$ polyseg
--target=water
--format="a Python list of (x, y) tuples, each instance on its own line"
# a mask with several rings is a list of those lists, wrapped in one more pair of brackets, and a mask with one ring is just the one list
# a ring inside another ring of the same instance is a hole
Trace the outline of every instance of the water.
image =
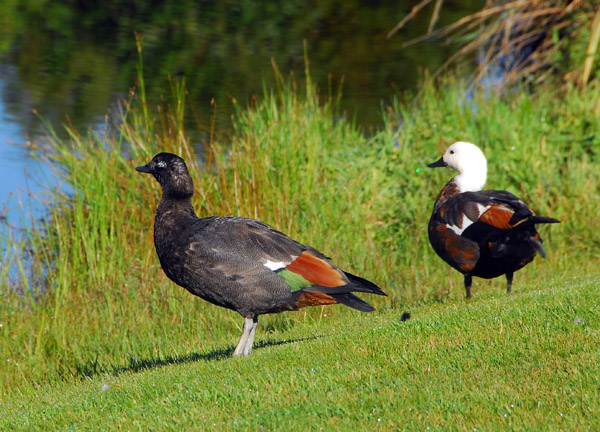
[[(55, 181), (48, 169), (28, 156), (27, 144), (43, 143), (46, 131), (34, 109), (57, 129), (67, 122), (82, 131), (102, 125), (105, 116), (136, 82), (138, 60), (134, 34), (142, 35), (144, 43), (144, 74), (150, 101), (157, 102), (161, 96), (170, 94), (169, 76), (185, 76), (190, 100), (198, 112), (200, 124), (208, 125), (214, 112), (217, 129), (226, 129), (230, 124), (232, 96), (243, 104), (262, 93), (263, 86), (275, 88), (271, 60), (275, 60), (284, 77), (292, 73), (301, 83), (304, 67), (304, 42), (307, 48), (312, 78), (325, 93), (331, 82), (336, 90), (343, 76), (342, 110), (366, 130), (381, 127), (381, 106), (390, 101), (397, 92), (415, 87), (421, 70), (436, 70), (453, 51), (435, 40), (403, 48), (402, 43), (426, 33), (432, 8), (425, 9), (400, 32), (388, 40), (386, 35), (417, 1), (344, 2), (268, 1), (264, 2), (173, 0), (150, 2), (104, 2), (48, 2), (41, 8), (38, 0), (24, 0), (2, 6), (5, 26), (0, 34), (0, 221), (4, 218), (6, 209), (17, 208), (28, 190), (35, 194)], [(452, 1), (446, 0), (439, 27), (481, 7), (483, 1)], [(211, 100), (216, 101), (216, 112), (211, 109)]]
[[(26, 133), (16, 117), (12, 115), (6, 110), (6, 98), (0, 98), (0, 223), (6, 223), (9, 213), (16, 214), (13, 209), (23, 206), (23, 201), (27, 201), (27, 191), (31, 189), (29, 186), (32, 181), (32, 175), (40, 172), (40, 166), (38, 162), (31, 158), (23, 145)], [(0, 94), (4, 95), (9, 92), (3, 79), (0, 79)]]

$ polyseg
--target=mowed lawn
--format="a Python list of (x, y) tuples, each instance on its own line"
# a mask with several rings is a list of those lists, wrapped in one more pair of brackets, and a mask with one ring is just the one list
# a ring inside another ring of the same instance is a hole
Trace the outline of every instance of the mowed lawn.
[[(482, 290), (470, 301), (459, 299), (408, 308), (412, 319), (401, 322), (402, 309), (385, 308), (371, 314), (336, 314), (334, 307), (324, 307), (318, 319), (267, 332), (259, 325), (255, 350), (249, 358), (229, 358), (235, 341), (209, 340), (196, 351), (164, 353), (162, 360), (143, 359), (118, 373), (93, 375), (81, 381), (45, 384), (23, 394), (13, 394), (0, 405), (0, 430), (13, 430), (255, 430), (597, 430), (600, 426), (600, 314), (599, 307), (600, 274), (518, 289), (509, 295), (501, 291)], [(476, 286), (487, 284), (477, 279)]]

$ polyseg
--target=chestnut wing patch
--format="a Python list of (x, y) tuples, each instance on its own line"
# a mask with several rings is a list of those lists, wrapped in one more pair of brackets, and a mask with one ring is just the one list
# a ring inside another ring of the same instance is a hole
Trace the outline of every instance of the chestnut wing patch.
[(313, 306), (334, 304), (339, 303), (331, 296), (323, 293), (317, 292), (302, 292), (299, 296), (297, 301), (293, 304), (298, 308), (309, 306)]
[(514, 218), (515, 214), (514, 210), (504, 205), (499, 204), (492, 206), (480, 216), (479, 221), (500, 229), (511, 229), (520, 223), (523, 219), (518, 218), (515, 222)]
[(312, 284), (327, 287), (336, 287), (345, 285), (348, 283), (342, 272), (325, 260), (317, 257), (307, 251), (303, 251), (292, 263), (287, 266), (285, 270), (289, 271), (298, 275)]

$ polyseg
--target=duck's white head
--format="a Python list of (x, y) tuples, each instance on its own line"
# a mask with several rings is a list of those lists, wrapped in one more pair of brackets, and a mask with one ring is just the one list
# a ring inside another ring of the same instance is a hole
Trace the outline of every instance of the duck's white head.
[(454, 179), (460, 192), (477, 191), (482, 190), (486, 182), (487, 174), (487, 161), (482, 151), (476, 145), (466, 142), (456, 142), (449, 147), (441, 158), (437, 161), (428, 165), (430, 167), (439, 167), (448, 166), (460, 172)]

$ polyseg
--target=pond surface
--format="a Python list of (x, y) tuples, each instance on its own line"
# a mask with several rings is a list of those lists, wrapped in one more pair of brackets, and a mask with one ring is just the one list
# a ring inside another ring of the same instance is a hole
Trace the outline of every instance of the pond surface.
[[(16, 207), (25, 190), (40, 191), (40, 184), (57, 181), (41, 165), (27, 156), (26, 143), (44, 141), (45, 130), (36, 112), (57, 129), (67, 122), (83, 131), (104, 123), (105, 117), (136, 83), (138, 58), (134, 34), (142, 36), (144, 73), (150, 101), (157, 102), (161, 96), (170, 94), (170, 77), (185, 76), (190, 101), (197, 111), (201, 123), (208, 125), (212, 114), (211, 100), (216, 101), (216, 129), (227, 129), (230, 124), (232, 96), (243, 103), (263, 93), (263, 87), (274, 88), (273, 59), (285, 77), (292, 73), (300, 84), (304, 74), (304, 42), (307, 48), (312, 78), (325, 93), (331, 81), (334, 92), (343, 78), (341, 109), (367, 130), (381, 126), (381, 107), (397, 93), (414, 87), (423, 69), (436, 70), (453, 51), (436, 39), (403, 48), (405, 42), (426, 33), (432, 11), (432, 4), (389, 40), (385, 36), (419, 1), (340, 1), (322, 2), (300, 1), (232, 1), (163, 0), (122, 2), (118, 1), (23, 0), (19, 2), (0, 2), (0, 14), (3, 28), (0, 34), (0, 220), (8, 210)], [(456, 1), (445, 0), (438, 28), (482, 7), (484, 0)]]

